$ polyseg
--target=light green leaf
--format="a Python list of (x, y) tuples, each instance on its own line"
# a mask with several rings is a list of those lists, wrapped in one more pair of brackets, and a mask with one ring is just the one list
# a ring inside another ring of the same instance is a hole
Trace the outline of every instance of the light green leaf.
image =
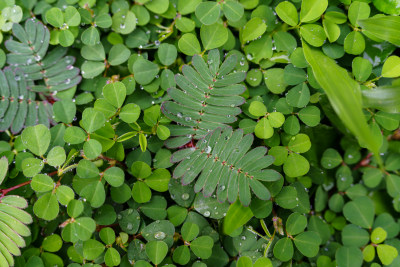
[(339, 117), (346, 126), (358, 139), (360, 143), (364, 144), (375, 154), (379, 161), (381, 161), (379, 155), (379, 144), (373, 136), (366, 122), (362, 109), (361, 93), (359, 88), (359, 84), (350, 78), (346, 70), (338, 66), (333, 59), (326, 56), (321, 52), (308, 46), (304, 41), (303, 43), (303, 47), (306, 59), (311, 66), (315, 77), (319, 84), (321, 85), (328, 97), (332, 106)]
[(170, 132), (169, 128), (163, 125), (158, 125), (156, 130), (157, 136), (160, 140), (164, 140), (168, 139), (169, 135), (170, 137)]
[(82, 246), (83, 253), (83, 257), (88, 260), (93, 260), (95, 259), (104, 251), (105, 247), (102, 243), (94, 239), (90, 239), (84, 242), (83, 243), (83, 248)]
[(283, 169), (286, 175), (290, 177), (299, 177), (304, 175), (307, 174), (310, 168), (310, 164), (306, 158), (300, 155), (295, 153), (291, 153), (286, 160), (284, 164)]
[(110, 50), (109, 52), (108, 61), (111, 66), (115, 66), (120, 65), (128, 60), (128, 59), (131, 54), (130, 50), (124, 45), (122, 44), (115, 44)]
[(236, 265), (236, 267), (249, 267), (253, 266), (253, 264), (251, 258), (247, 256), (241, 256), (237, 262)]
[(309, 135), (304, 134), (300, 133), (302, 134), (297, 134), (297, 135), (292, 137), (289, 142), (288, 147), (288, 148), (294, 152), (299, 153), (304, 153), (308, 151), (311, 147), (311, 142), (309, 137), (307, 136)]
[(242, 42), (243, 44), (247, 42), (252, 41), (261, 36), (266, 31), (267, 27), (265, 23), (263, 22), (261, 18), (257, 17), (255, 17), (248, 21), (245, 26), (244, 26), (241, 34)]
[(249, 110), (249, 111), (251, 115), (259, 117), (259, 116), (263, 116), (267, 113), (267, 109), (263, 103), (259, 101), (253, 101), (250, 103)]
[(244, 207), (240, 202), (240, 200), (238, 200), (230, 206), (226, 216), (225, 216), (223, 224), (223, 232), (228, 235), (232, 233), (237, 229), (242, 226), (246, 223), (253, 217), (253, 213), (249, 207)]
[(347, 220), (354, 224), (368, 229), (372, 227), (375, 214), (375, 210), (374, 205), (372, 201), (369, 197), (361, 196), (354, 199), (353, 201), (347, 202), (343, 208), (343, 213)]
[(160, 264), (168, 253), (168, 246), (165, 242), (161, 241), (151, 241), (146, 244), (146, 248), (145, 248), (147, 256), (149, 257), (150, 261), (151, 261), (156, 265)]
[(62, 27), (64, 21), (64, 17), (62, 12), (59, 8), (55, 7), (53, 7), (47, 11), (45, 17), (48, 23), (55, 27), (60, 28)]
[(38, 199), (35, 203), (33, 207), (33, 211), (35, 215), (42, 219), (49, 221), (54, 220), (57, 216), (59, 212), (59, 206), (56, 195), (50, 192), (44, 195)]
[(114, 14), (112, 18), (112, 28), (115, 32), (123, 34), (128, 34), (132, 32), (136, 27), (136, 17), (134, 13), (126, 9), (127, 10), (122, 10), (115, 13)]
[(181, 233), (183, 240), (190, 242), (191, 241), (199, 235), (200, 230), (197, 224), (191, 223), (192, 222), (187, 222), (183, 224), (181, 229)]
[(300, 21), (303, 22), (310, 22), (320, 17), (325, 11), (328, 5), (328, 0), (303, 0), (301, 6), (300, 17)]
[(46, 175), (42, 174), (37, 174), (32, 178), (31, 185), (32, 189), (37, 192), (47, 192), (53, 190), (55, 184), (52, 178)]
[(91, 139), (86, 142), (85, 142), (83, 146), (83, 150), (85, 155), (88, 159), (94, 159), (98, 157), (102, 151), (102, 146), (100, 142), (94, 139)]
[(393, 261), (398, 255), (398, 252), (396, 248), (392, 246), (386, 244), (382, 244), (377, 246), (377, 253), (380, 260), (384, 265), (390, 265)]
[(47, 251), (50, 252), (56, 252), (60, 250), (62, 246), (63, 242), (61, 238), (58, 234), (53, 234), (44, 238), (42, 244), (42, 248)]
[(92, 133), (104, 126), (105, 121), (106, 121), (105, 117), (102, 112), (98, 111), (93, 108), (87, 108), (83, 111), (82, 116), (82, 126), (88, 133)]
[(76, 8), (72, 6), (68, 6), (65, 10), (64, 16), (64, 20), (66, 24), (70, 27), (79, 26), (80, 22), (81, 22), (81, 18), (80, 14)]
[(115, 83), (110, 83), (104, 86), (103, 89), (103, 95), (106, 100), (114, 106), (118, 108), (120, 108), (122, 105), (125, 99), (126, 95), (126, 90), (125, 85), (121, 82), (113, 82)]
[(218, 23), (215, 23), (211, 25), (207, 25), (203, 24), (201, 27), (200, 31), (200, 35), (203, 46), (205, 50), (209, 50), (220, 47), (226, 43), (228, 39), (228, 31), (222, 24)]
[(285, 2), (281, 2), (276, 6), (275, 10), (280, 19), (281, 19), (286, 23), (291, 26), (296, 26), (298, 23), (298, 15), (296, 7), (290, 2), (288, 1), (283, 1)]
[(368, 3), (360, 1), (353, 1), (349, 7), (348, 10), (348, 18), (351, 24), (357, 27), (359, 26), (357, 23), (358, 19), (359, 20), (367, 19), (369, 17), (371, 9)]
[(147, 148), (147, 140), (146, 136), (142, 133), (140, 133), (139, 136), (139, 141), (140, 147), (143, 153), (144, 152), (145, 152)]
[(105, 263), (108, 266), (119, 266), (121, 261), (121, 257), (120, 254), (115, 248), (111, 247), (109, 248), (108, 248), (106, 252), (104, 257)]
[(178, 46), (182, 53), (183, 53), (189, 56), (192, 56), (201, 52), (201, 49), (200, 44), (196, 36), (197, 35), (195, 35), (191, 33), (186, 33), (180, 38), (178, 42)]
[(104, 173), (104, 178), (111, 186), (116, 187), (122, 186), (125, 180), (125, 174), (122, 169), (121, 169), (117, 167), (110, 167), (112, 168), (108, 168)]
[(132, 190), (132, 196), (135, 201), (139, 203), (145, 203), (151, 200), (151, 191), (149, 187), (143, 182), (142, 181), (138, 181), (134, 183)]
[(396, 56), (393, 55), (393, 56), (388, 57), (384, 63), (382, 70), (382, 77), (393, 78), (400, 76), (400, 57)]
[(234, 1), (227, 0), (229, 1), (224, 1), (222, 5), (222, 9), (226, 18), (231, 21), (234, 22), (238, 21), (242, 17), (244, 13), (244, 9), (242, 5), (238, 2)]
[(293, 236), (303, 232), (307, 225), (307, 218), (299, 213), (295, 212), (296, 213), (292, 213), (288, 218), (286, 222), (286, 230), (288, 233), (289, 234)]
[(363, 36), (360, 32), (355, 31), (351, 31), (346, 37), (344, 43), (344, 49), (346, 53), (354, 55), (358, 55), (362, 53), (365, 49), (365, 40)]
[(158, 73), (159, 69), (158, 65), (142, 57), (139, 57), (135, 62), (132, 67), (132, 68), (136, 82), (137, 82), (142, 85), (146, 85), (153, 81), (153, 80)]
[(65, 149), (59, 146), (55, 146), (57, 147), (53, 147), (49, 152), (47, 156), (47, 163), (52, 166), (55, 167), (60, 166), (65, 162), (66, 158)]
[(131, 103), (127, 104), (128, 105), (123, 106), (119, 115), (119, 116), (124, 122), (131, 123), (135, 122), (139, 117), (141, 111), (139, 106), (135, 104)]
[(274, 133), (274, 131), (270, 124), (269, 120), (267, 118), (263, 117), (262, 119), (258, 121), (254, 130), (256, 136), (261, 139), (268, 139), (272, 137)]
[(81, 36), (81, 41), (85, 44), (89, 46), (93, 46), (99, 43), (100, 39), (100, 35), (98, 30), (93, 26), (91, 26), (84, 31)]
[(387, 234), (387, 233), (382, 227), (378, 227), (374, 229), (371, 234), (371, 242), (375, 244), (379, 244), (386, 240)]
[(71, 123), (76, 113), (76, 105), (73, 101), (69, 100), (60, 100), (62, 101), (58, 101), (53, 104), (53, 111), (55, 118), (55, 120), (60, 121), (64, 123)]
[(300, 27), (300, 31), (301, 37), (311, 45), (316, 47), (320, 47), (325, 43), (326, 37), (326, 36), (324, 28), (317, 24), (306, 24)]
[(196, 9), (195, 13), (200, 22), (206, 25), (210, 25), (215, 23), (218, 19), (220, 16), (220, 4), (216, 2), (207, 1), (199, 4), (196, 8)]
[(24, 130), (21, 135), (24, 146), (36, 155), (40, 156), (44, 155), (47, 150), (51, 140), (50, 130), (44, 125), (40, 124), (35, 126), (30, 126), (24, 129)]

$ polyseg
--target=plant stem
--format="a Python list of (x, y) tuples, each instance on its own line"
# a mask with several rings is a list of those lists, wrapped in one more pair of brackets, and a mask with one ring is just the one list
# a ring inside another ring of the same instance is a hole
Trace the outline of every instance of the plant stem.
[(17, 185), (10, 188), (4, 189), (0, 189), (1, 197), (0, 195), (0, 200), (8, 193), (11, 191), (12, 191), (21, 187), (27, 185), (31, 183), (31, 180), (30, 180), (28, 181), (27, 181), (23, 183)]
[(65, 173), (77, 167), (78, 165), (79, 164), (75, 164), (71, 165), (67, 167), (64, 169), (59, 169), (58, 172), (58, 176), (60, 176)]

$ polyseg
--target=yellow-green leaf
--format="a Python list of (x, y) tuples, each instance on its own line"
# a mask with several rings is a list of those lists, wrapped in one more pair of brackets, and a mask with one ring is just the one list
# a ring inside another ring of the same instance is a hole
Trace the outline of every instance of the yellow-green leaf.
[(311, 47), (303, 41), (303, 46), (305, 57), (308, 62), (311, 66), (315, 77), (317, 81), (325, 91), (334, 110), (345, 125), (357, 138), (362, 145), (365, 146), (375, 154), (380, 162), (379, 150), (380, 146), (379, 144), (372, 134), (365, 119), (362, 109), (362, 100), (360, 87), (358, 83), (350, 77), (346, 70), (337, 65), (334, 60), (326, 56), (320, 51)]

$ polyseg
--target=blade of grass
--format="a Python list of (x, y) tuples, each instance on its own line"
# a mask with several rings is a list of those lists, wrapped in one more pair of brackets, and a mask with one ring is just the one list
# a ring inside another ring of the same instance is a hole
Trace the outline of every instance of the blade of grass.
[(385, 40), (391, 43), (400, 46), (400, 16), (384, 16), (382, 17), (373, 17), (363, 20), (357, 22), (367, 34), (370, 34), (380, 39)]
[(374, 153), (380, 166), (382, 166), (382, 161), (379, 154), (379, 150), (380, 146), (373, 136), (364, 116), (362, 109), (362, 98), (359, 84), (349, 76), (346, 70), (337, 65), (335, 61), (325, 55), (320, 51), (311, 47), (303, 41), (303, 47), (306, 60), (310, 65), (313, 71), (315, 78), (324, 90), (333, 108), (346, 127), (354, 134), (360, 143)]
[(380, 87), (369, 90), (363, 90), (362, 92), (363, 106), (367, 108), (375, 108), (386, 112), (393, 113), (400, 113), (400, 86), (386, 86), (384, 87)]

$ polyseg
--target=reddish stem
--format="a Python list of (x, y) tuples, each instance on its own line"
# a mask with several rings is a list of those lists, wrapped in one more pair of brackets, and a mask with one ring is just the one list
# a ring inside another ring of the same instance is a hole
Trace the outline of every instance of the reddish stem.
[(368, 155), (360, 161), (354, 168), (353, 166), (353, 170), (356, 170), (362, 167), (364, 167), (368, 166), (370, 162), (370, 158), (371, 158), (373, 154), (372, 153), (368, 153), (370, 154), (366, 154)]
[(0, 193), (1, 193), (0, 199), (2, 199), (5, 195), (11, 191), (12, 191), (21, 187), (27, 185), (31, 183), (31, 179), (30, 181), (25, 182), (17, 185), (10, 188), (4, 189), (0, 189)]

